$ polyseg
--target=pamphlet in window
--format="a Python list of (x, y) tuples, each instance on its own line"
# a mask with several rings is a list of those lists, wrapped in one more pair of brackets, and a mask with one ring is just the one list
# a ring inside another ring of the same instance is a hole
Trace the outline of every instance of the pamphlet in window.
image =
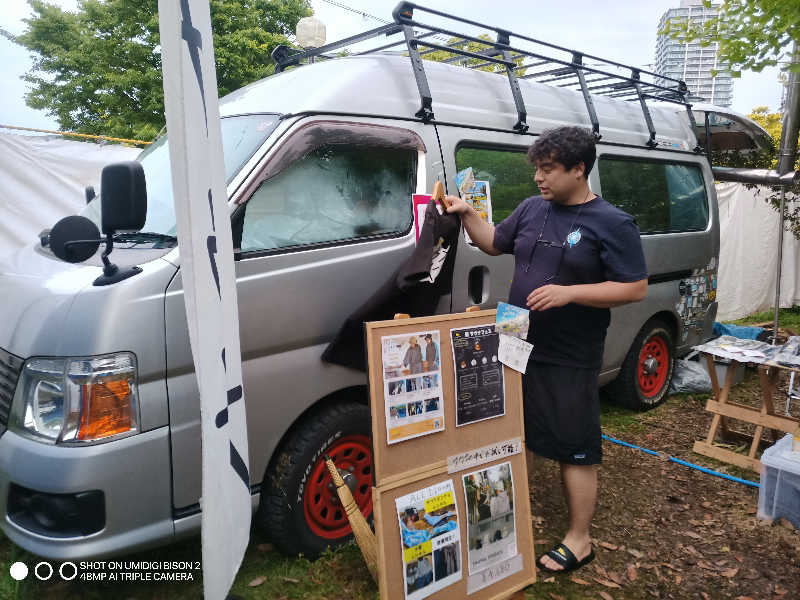
[(420, 600), (462, 579), (460, 539), (460, 527), (453, 480), (446, 480), (440, 483), (397, 498), (395, 502), (401, 534), (405, 596), (406, 600)]
[(467, 167), (467, 168), (456, 173), (455, 178), (455, 182), (460, 196), (463, 200), (465, 196), (471, 190), (475, 182), (474, 173), (472, 167)]
[[(473, 186), (462, 196), (466, 203), (472, 206), (484, 222), (492, 224), (492, 210), (490, 188), (488, 181), (474, 181)], [(465, 229), (464, 233), (466, 243), (473, 244), (473, 243)]]
[(442, 400), (440, 341), (439, 330), (435, 330), (381, 337), (385, 405), (387, 429), (387, 443), (391, 444), (444, 430), (444, 406)]

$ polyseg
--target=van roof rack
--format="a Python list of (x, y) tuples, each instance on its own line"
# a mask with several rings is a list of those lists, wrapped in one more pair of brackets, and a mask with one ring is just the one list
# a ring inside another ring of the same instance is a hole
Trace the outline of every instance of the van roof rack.
[[(655, 148), (658, 144), (652, 118), (647, 104), (648, 100), (672, 103), (684, 106), (693, 130), (697, 127), (688, 99), (689, 89), (684, 81), (575, 50), (408, 2), (402, 1), (393, 10), (393, 22), (317, 48), (298, 51), (282, 45), (275, 48), (271, 56), (277, 64), (276, 73), (290, 66), (299, 66), (304, 59), (335, 58), (331, 52), (371, 39), (403, 33), (403, 39), (392, 41), (353, 55), (360, 55), (393, 49), (406, 52), (411, 61), (422, 105), (414, 115), (425, 123), (434, 120), (431, 94), (422, 57), (435, 51), (443, 51), (453, 55), (441, 62), (454, 63), (473, 69), (481, 69), (494, 65), (505, 71), (517, 112), (517, 121), (511, 129), (522, 134), (528, 130), (527, 115), (519, 85), (519, 79), (529, 79), (581, 92), (585, 103), (595, 138), (601, 139), (600, 125), (593, 101), (594, 95), (616, 98), (639, 103), (649, 134), (648, 147)], [(414, 11), (427, 13), (463, 24), (495, 32), (496, 40), (487, 39), (416, 21)], [(438, 43), (431, 38), (443, 35), (450, 37), (446, 44)], [(553, 50), (567, 54), (561, 58), (543, 54)], [(467, 49), (469, 43), (478, 44), (481, 50), (474, 52)], [(700, 153), (704, 149), (698, 144), (693, 151)], [(519, 42), (527, 44), (528, 48), (519, 48)]]

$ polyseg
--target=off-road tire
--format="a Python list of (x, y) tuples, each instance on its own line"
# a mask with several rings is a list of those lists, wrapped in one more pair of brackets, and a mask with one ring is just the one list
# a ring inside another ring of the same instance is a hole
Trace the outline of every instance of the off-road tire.
[[(300, 554), (310, 558), (316, 557), (327, 548), (342, 545), (352, 539), (352, 532), (334, 539), (316, 535), (306, 516), (306, 488), (312, 490), (313, 483), (310, 478), (326, 455), (342, 441), (355, 437), (369, 440), (371, 433), (371, 420), (368, 406), (352, 402), (346, 402), (327, 405), (313, 411), (297, 425), (276, 453), (267, 469), (262, 487), (260, 505), (255, 517), (256, 525), (266, 533), (272, 543), (285, 554), (293, 556)], [(373, 482), (371, 447), (368, 446), (369, 458), (369, 478)], [(372, 507), (370, 498), (367, 517), (371, 519)], [(367, 474), (361, 473), (363, 479)]]
[[(642, 328), (634, 340), (623, 363), (617, 378), (606, 387), (606, 394), (615, 402), (629, 409), (641, 411), (650, 410), (664, 401), (668, 392), (675, 366), (675, 354), (674, 335), (669, 325), (659, 318), (651, 318)], [(640, 371), (643, 359), (642, 350), (648, 345), (657, 349), (657, 358), (659, 362), (659, 374), (663, 368), (665, 377), (654, 389), (644, 389), (643, 385), (652, 385), (653, 380), (648, 381)], [(663, 360), (667, 361), (665, 366)]]

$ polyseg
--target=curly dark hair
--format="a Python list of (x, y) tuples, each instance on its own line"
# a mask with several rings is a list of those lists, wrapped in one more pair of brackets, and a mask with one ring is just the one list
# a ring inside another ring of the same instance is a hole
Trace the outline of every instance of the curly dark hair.
[(568, 170), (583, 162), (584, 166), (584, 175), (587, 179), (596, 159), (595, 139), (591, 131), (585, 128), (570, 126), (564, 126), (544, 131), (530, 147), (527, 153), (528, 158), (533, 164), (548, 159), (561, 164)]

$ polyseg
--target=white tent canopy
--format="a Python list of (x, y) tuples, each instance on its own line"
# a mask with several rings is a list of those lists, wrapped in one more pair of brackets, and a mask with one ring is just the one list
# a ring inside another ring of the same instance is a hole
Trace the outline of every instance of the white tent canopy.
[(37, 136), (0, 133), (0, 220), (0, 258), (18, 247), (30, 244), (43, 229), (52, 227), (60, 218), (78, 213), (85, 204), (84, 188), (91, 184), (99, 191), (101, 168), (110, 163), (134, 159), (141, 150), (114, 144), (101, 144), (70, 140), (57, 136)]
[[(717, 191), (720, 220), (720, 248), (717, 299), (719, 304), (717, 321), (735, 320), (757, 312), (767, 311), (774, 305), (776, 285), (776, 271), (778, 256), (779, 213), (765, 201), (770, 192), (769, 188), (758, 187), (749, 189), (740, 183), (717, 183)], [(800, 303), (800, 242), (789, 232), (785, 232), (783, 243), (780, 307), (787, 308)], [(792, 205), (787, 194), (787, 208), (791, 211)]]

